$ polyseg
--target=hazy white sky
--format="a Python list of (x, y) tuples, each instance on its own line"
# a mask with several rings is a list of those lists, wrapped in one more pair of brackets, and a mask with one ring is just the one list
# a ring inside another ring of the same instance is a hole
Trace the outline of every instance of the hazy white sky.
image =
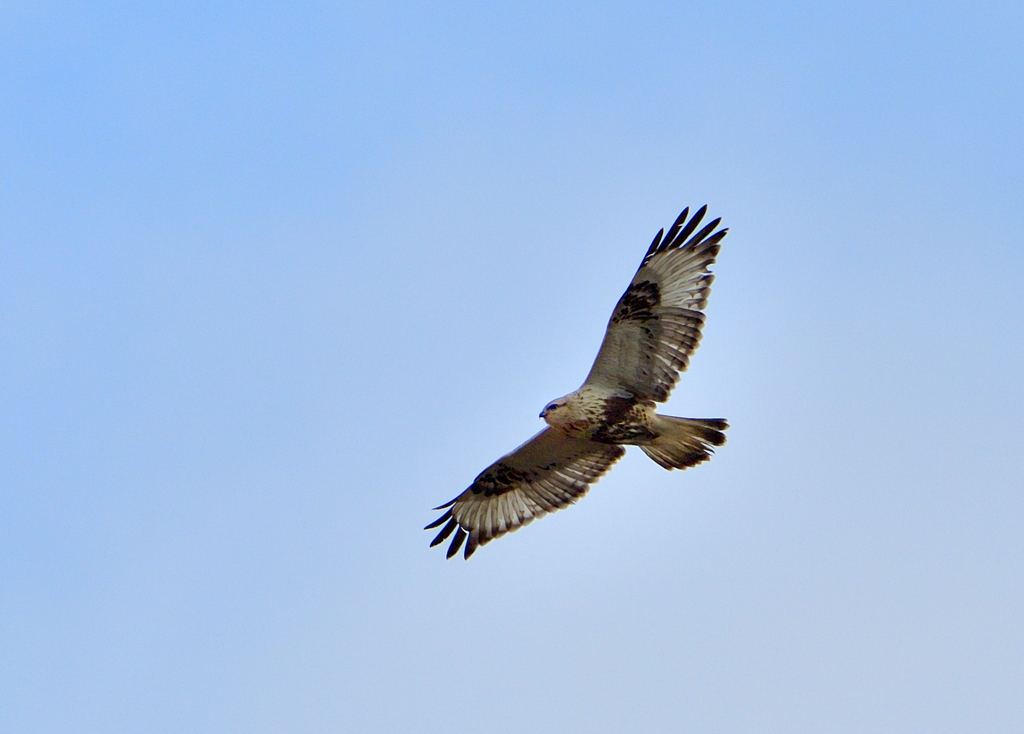
[[(0, 13), (0, 729), (15, 732), (570, 732), (1012, 732), (1024, 730), (1024, 75), (1024, 11), (1019, 3), (491, 4), (13, 3)], [(609, 314), (654, 234), (686, 207), (704, 204), (731, 229), (718, 261), (704, 341), (665, 412), (730, 419), (729, 441), (708, 465), (669, 474), (635, 449), (576, 506), (449, 563), (421, 528), (486, 465), (539, 430), (543, 404), (577, 387), (589, 368)]]

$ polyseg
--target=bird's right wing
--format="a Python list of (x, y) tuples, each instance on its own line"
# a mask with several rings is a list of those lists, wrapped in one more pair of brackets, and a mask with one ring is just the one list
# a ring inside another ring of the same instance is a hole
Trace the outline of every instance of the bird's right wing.
[(706, 303), (713, 277), (708, 268), (713, 263), (728, 229), (715, 230), (721, 221), (717, 218), (696, 232), (707, 208), (702, 206), (687, 223), (688, 209), (684, 210), (665, 236), (663, 230), (656, 236), (629, 286), (617, 304), (609, 321), (604, 339), (591, 371), (584, 384), (599, 386), (608, 391), (624, 391), (637, 398), (659, 402), (665, 401), (700, 341)]
[(453, 500), (435, 509), (447, 509), (444, 514), (424, 529), (431, 529), (446, 523), (430, 545), (437, 545), (456, 532), (447, 552), (448, 559), (455, 555), (466, 540), (464, 556), (467, 560), (477, 547), (527, 524), (536, 518), (573, 503), (587, 492), (590, 485), (609, 469), (626, 451), (620, 446), (600, 443), (568, 436), (560, 430), (547, 427), (514, 451), (498, 460), (479, 475), (470, 487)]

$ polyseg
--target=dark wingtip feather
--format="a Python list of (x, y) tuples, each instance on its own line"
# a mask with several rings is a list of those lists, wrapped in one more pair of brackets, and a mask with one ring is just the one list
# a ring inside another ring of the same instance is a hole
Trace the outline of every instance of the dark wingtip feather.
[(467, 536), (466, 531), (460, 526), (455, 536), (452, 540), (446, 555), (446, 559), (451, 559), (459, 550)]
[(458, 525), (458, 523), (453, 517), (449, 522), (437, 535), (430, 544), (430, 547), (434, 547), (444, 541), (455, 529)]
[(708, 224), (686, 242), (682, 247), (686, 247), (699, 244), (717, 227), (721, 220), (719, 217)]
[(661, 229), (657, 234), (651, 244), (646, 254), (645, 253), (645, 258), (655, 252), (662, 240), (665, 230)]
[(700, 223), (705, 215), (707, 210), (707, 205), (704, 205), (696, 211), (690, 221), (675, 234), (670, 242), (666, 243), (663, 249), (673, 248), (679, 246), (696, 228)]
[(676, 238), (679, 232), (683, 227), (689, 212), (689, 207), (686, 207), (677, 218), (673, 224), (669, 229), (668, 237), (665, 238), (660, 249), (664, 250), (670, 247), (672, 243)]
[(441, 516), (438, 519), (424, 527), (424, 530), (432, 529), (438, 526), (453, 516), (450, 509)]
[(432, 509), (432, 511), (436, 511), (448, 508), (452, 506), (456, 502), (458, 498), (457, 497), (452, 500), (446, 503)]
[(728, 233), (728, 228), (725, 228), (712, 235), (706, 240), (705, 239), (704, 245), (708, 247), (718, 245), (724, 238)]
[(468, 560), (470, 556), (474, 553), (479, 543), (478, 540), (478, 532), (471, 532), (466, 543), (464, 554), (464, 560)]

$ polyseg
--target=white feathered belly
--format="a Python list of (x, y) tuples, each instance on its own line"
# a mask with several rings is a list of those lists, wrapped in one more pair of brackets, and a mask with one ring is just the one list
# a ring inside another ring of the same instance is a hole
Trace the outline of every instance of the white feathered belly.
[(655, 414), (653, 403), (640, 403), (634, 398), (611, 394), (601, 395), (592, 390), (580, 390), (566, 398), (565, 409), (549, 417), (549, 422), (570, 435), (603, 443), (622, 444), (643, 444), (651, 442), (658, 434), (654, 428)]

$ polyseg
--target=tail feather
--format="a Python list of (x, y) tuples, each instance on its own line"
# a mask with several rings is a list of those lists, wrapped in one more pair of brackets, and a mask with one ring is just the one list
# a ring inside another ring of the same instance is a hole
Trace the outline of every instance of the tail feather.
[(710, 459), (715, 447), (726, 442), (724, 431), (729, 426), (725, 419), (695, 419), (666, 416), (658, 414), (656, 426), (660, 435), (651, 443), (639, 446), (650, 458), (666, 469), (683, 469)]

